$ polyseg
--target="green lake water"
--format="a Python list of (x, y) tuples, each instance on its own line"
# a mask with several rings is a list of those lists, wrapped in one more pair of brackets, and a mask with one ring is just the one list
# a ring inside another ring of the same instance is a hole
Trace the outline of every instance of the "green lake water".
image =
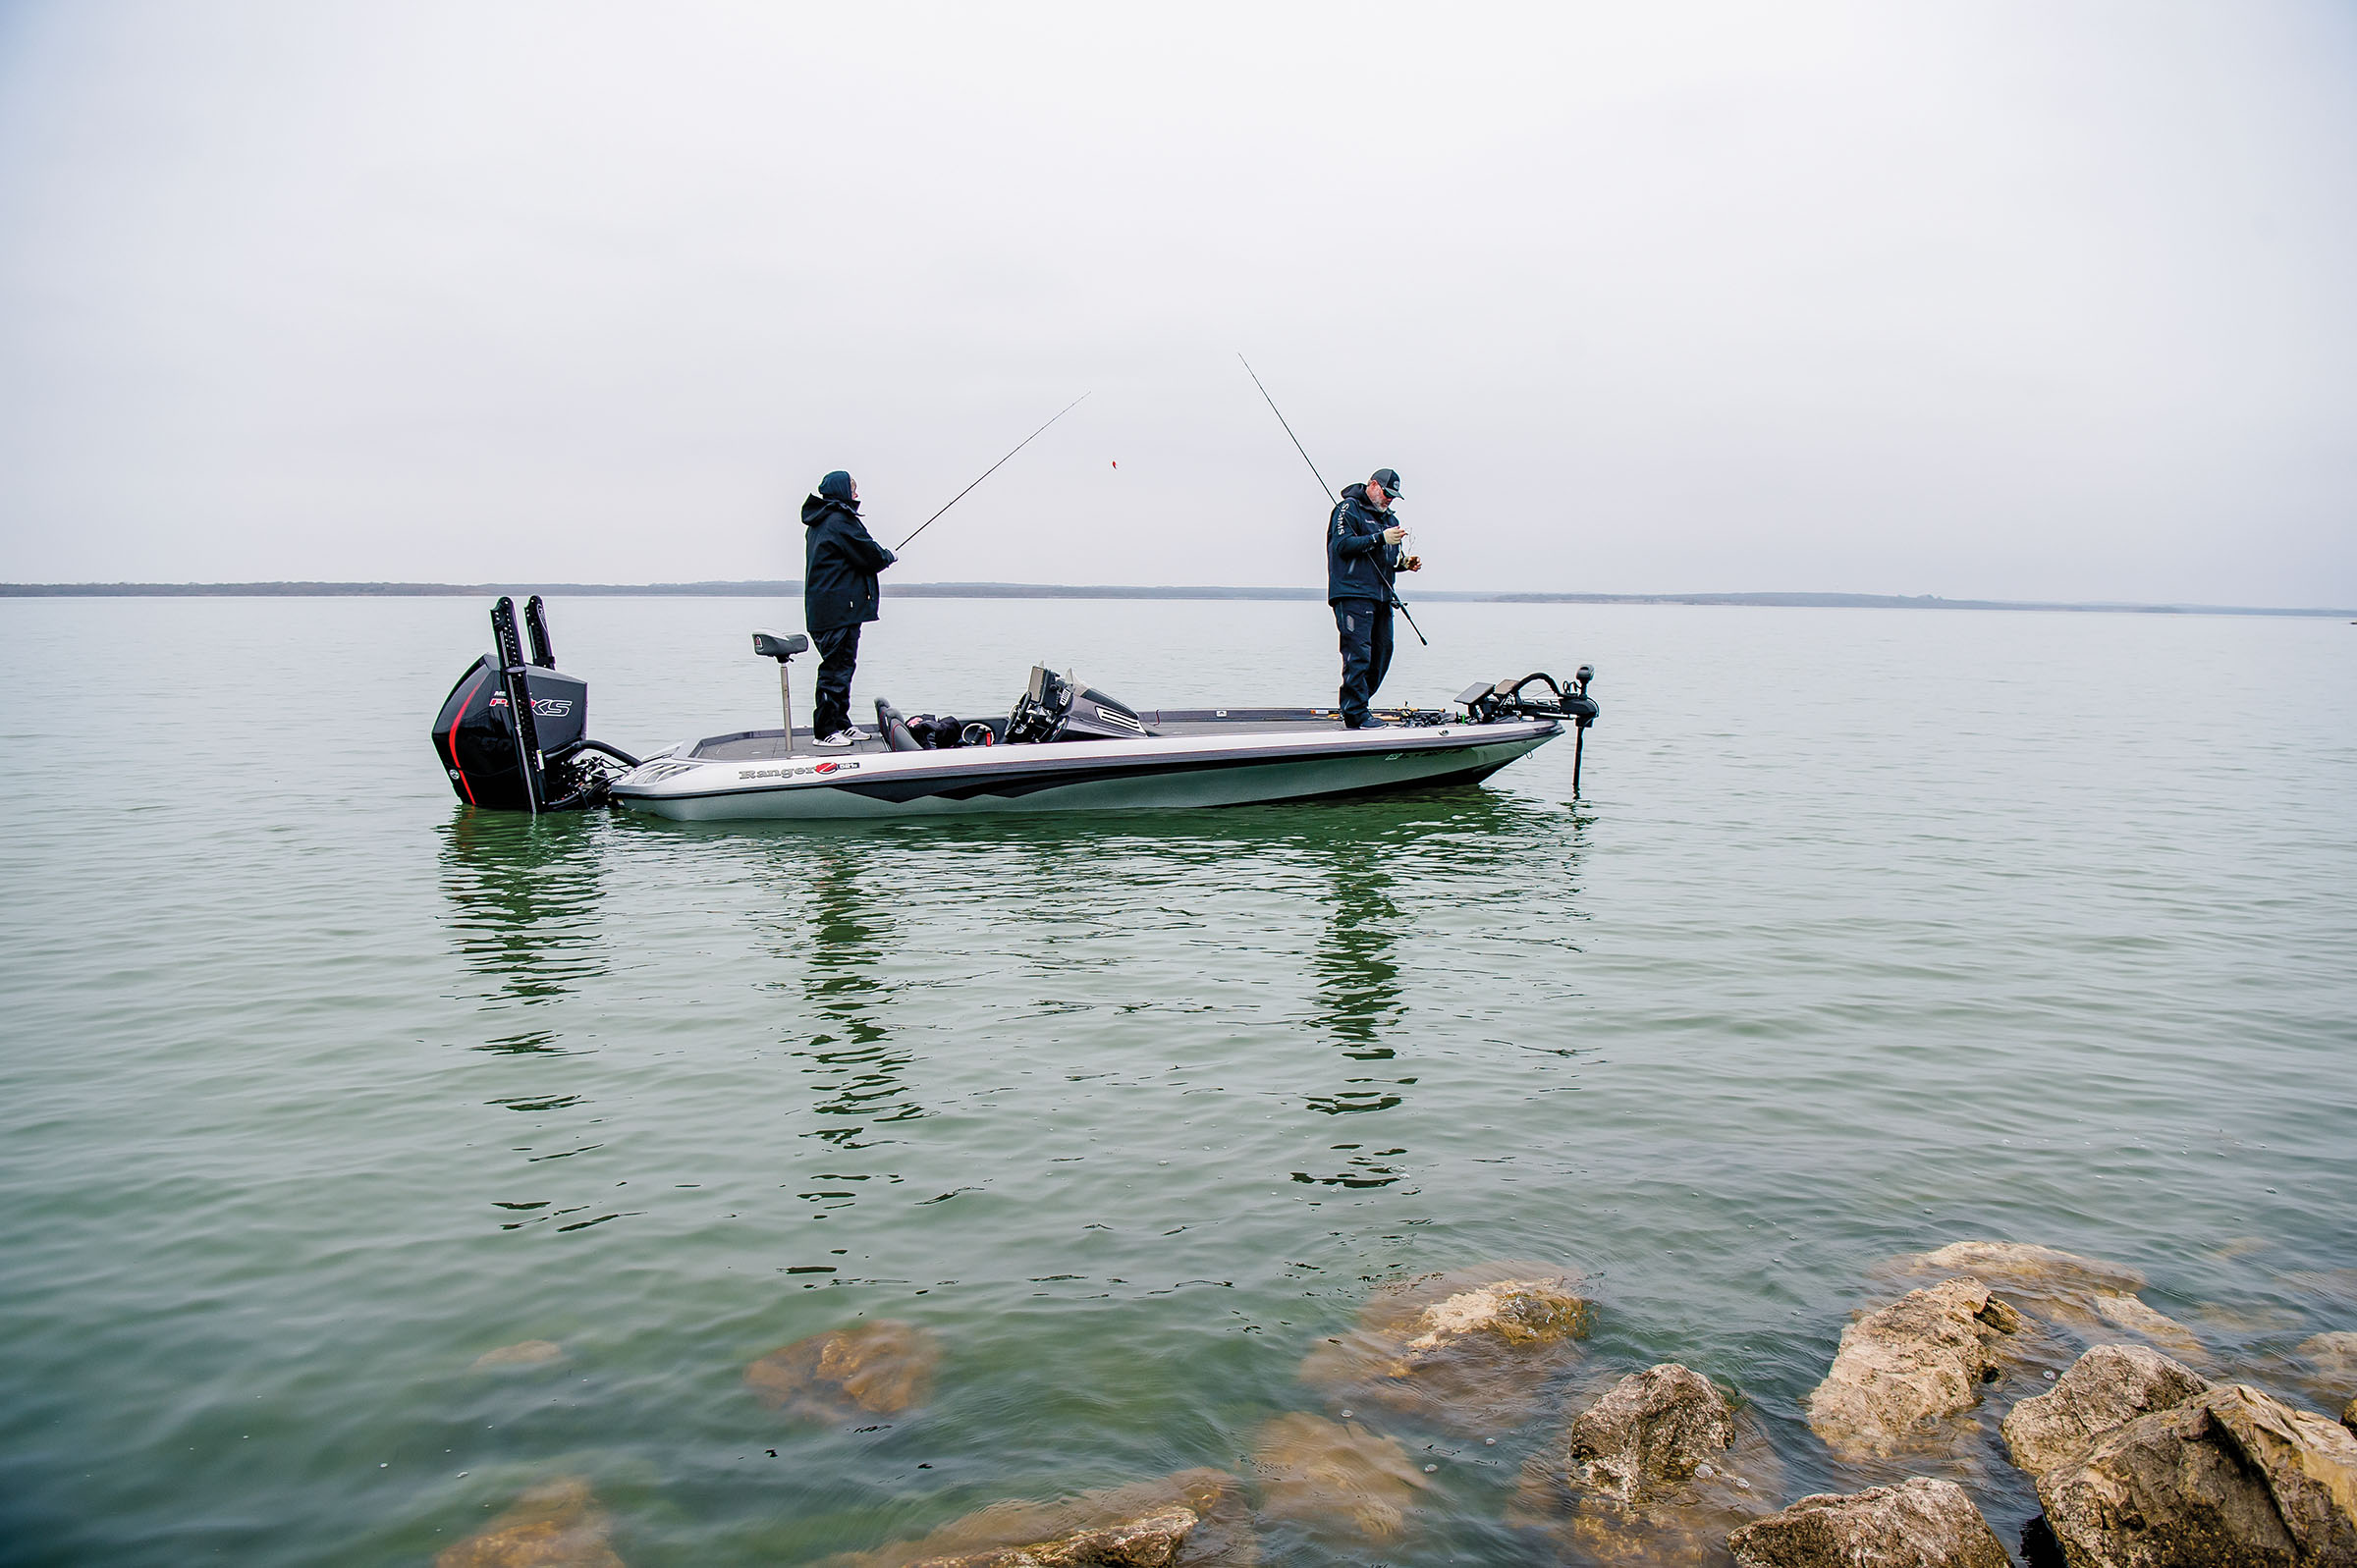
[[(530, 822), (463, 810), (435, 768), (425, 725), (488, 630), (476, 600), (220, 600), (0, 603), (10, 803), (0, 874), (0, 1564), (424, 1564), (549, 1476), (587, 1478), (629, 1565), (797, 1564), (917, 1534), (1001, 1497), (1050, 1497), (1204, 1465), (1246, 1474), (1257, 1430), (1287, 1410), (1335, 1411), (1295, 1371), (1386, 1282), (1504, 1259), (1574, 1269), (1597, 1304), (1583, 1379), (1678, 1359), (1736, 1389), (1780, 1455), (1785, 1495), (1884, 1479), (1836, 1463), (1799, 1406), (1891, 1256), (1974, 1236), (2046, 1243), (2135, 1266), (2220, 1367), (2315, 1402), (2296, 1344), (2357, 1324), (2357, 634), (2342, 620), (1434, 604), (1386, 695), (1439, 703), (1474, 679), (1594, 663), (1604, 709), (1574, 804), (1566, 739), (1472, 788), (1326, 806), (860, 829), (719, 831), (601, 814)], [(915, 710), (1003, 711), (1036, 658), (1142, 706), (1330, 700), (1335, 653), (1320, 605), (902, 601), (871, 633), (857, 693)], [(552, 605), (561, 664), (591, 681), (591, 732), (630, 749), (774, 721), (775, 668), (748, 656), (748, 628), (799, 625), (795, 605), (594, 598)], [(1435, 1471), (1409, 1533), (1343, 1561), (1550, 1563), (1558, 1545), (1505, 1523), (1518, 1466), (1561, 1438), (1556, 1408), (1482, 1434), (1378, 1421)], [(932, 1402), (860, 1431), (773, 1413), (747, 1393), (745, 1364), (803, 1334), (889, 1317), (932, 1329), (944, 1350)], [(1995, 1463), (1957, 1470), (2010, 1545), (2036, 1502)], [(555, 1363), (478, 1373), (477, 1355), (527, 1338), (560, 1344)], [(1268, 1561), (1323, 1561), (1328, 1548), (1278, 1530)]]

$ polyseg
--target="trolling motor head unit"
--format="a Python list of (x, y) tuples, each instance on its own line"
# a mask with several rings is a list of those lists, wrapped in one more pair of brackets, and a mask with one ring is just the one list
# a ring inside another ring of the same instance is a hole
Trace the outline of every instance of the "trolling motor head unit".
[(557, 672), (541, 597), (532, 595), (523, 612), (532, 651), (527, 661), (520, 638), (513, 600), (503, 596), (491, 608), (495, 651), (479, 657), (453, 686), (433, 724), (431, 737), (455, 794), (471, 805), (494, 810), (539, 812), (576, 809), (600, 802), (616, 772), (605, 758), (630, 769), (638, 760), (586, 736), (586, 681)]
[[(1544, 672), (1469, 687), (1455, 699), (1475, 724), (1513, 719), (1553, 718), (1572, 721), (1581, 730), (1589, 728), (1600, 714), (1600, 705), (1585, 693), (1594, 674), (1592, 667), (1581, 665), (1568, 688)], [(1524, 695), (1534, 682), (1547, 688), (1545, 697)]]

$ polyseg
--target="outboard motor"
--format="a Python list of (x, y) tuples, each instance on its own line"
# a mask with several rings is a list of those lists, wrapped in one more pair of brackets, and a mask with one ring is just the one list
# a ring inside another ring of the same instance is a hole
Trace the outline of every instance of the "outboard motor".
[(477, 659), (453, 686), (433, 724), (432, 740), (456, 795), (473, 805), (492, 810), (539, 811), (576, 809), (600, 802), (615, 771), (601, 757), (634, 768), (637, 759), (586, 737), (586, 682), (556, 671), (541, 599), (534, 594), (524, 609), (533, 651), (527, 663), (519, 637), (513, 601), (503, 596), (490, 610), (496, 649)]

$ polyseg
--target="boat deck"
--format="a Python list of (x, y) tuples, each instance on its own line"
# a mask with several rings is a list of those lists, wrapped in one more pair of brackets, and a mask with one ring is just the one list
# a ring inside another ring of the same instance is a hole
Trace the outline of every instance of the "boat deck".
[[(1341, 730), (1340, 715), (1330, 709), (1140, 710), (1139, 716), (1155, 736), (1196, 736)], [(783, 730), (742, 731), (705, 738), (679, 755), (695, 760), (714, 761), (770, 760), (788, 755)], [(799, 727), (794, 730), (793, 755), (826, 757), (887, 752), (890, 747), (871, 733), (852, 748), (816, 747), (812, 730)], [(1376, 710), (1379, 716), (1398, 723), (1401, 717), (1398, 710)], [(986, 720), (998, 729), (1003, 719)]]

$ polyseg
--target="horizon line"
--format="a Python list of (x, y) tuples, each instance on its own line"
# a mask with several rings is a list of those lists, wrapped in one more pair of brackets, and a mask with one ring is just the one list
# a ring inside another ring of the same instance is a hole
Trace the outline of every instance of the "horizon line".
[[(467, 584), (402, 581), (341, 581), (289, 579), (229, 582), (155, 582), (0, 583), (0, 598), (184, 597), (452, 597), (523, 593), (615, 597), (788, 597), (801, 594), (801, 579), (718, 579), (631, 584), (563, 582)], [(1631, 593), (1585, 593), (1498, 590), (1436, 590), (1417, 593), (1417, 603), (1664, 604), (1693, 606), (1798, 608), (1888, 608), (2133, 614), (2197, 614), (2282, 617), (2357, 617), (2357, 610), (2318, 606), (2286, 607), (2112, 601), (2025, 601), (1856, 593), (1757, 591)], [(1258, 586), (1072, 584), (951, 581), (882, 585), (882, 597), (938, 598), (1205, 600), (1318, 602), (1324, 597), (1311, 588)]]

